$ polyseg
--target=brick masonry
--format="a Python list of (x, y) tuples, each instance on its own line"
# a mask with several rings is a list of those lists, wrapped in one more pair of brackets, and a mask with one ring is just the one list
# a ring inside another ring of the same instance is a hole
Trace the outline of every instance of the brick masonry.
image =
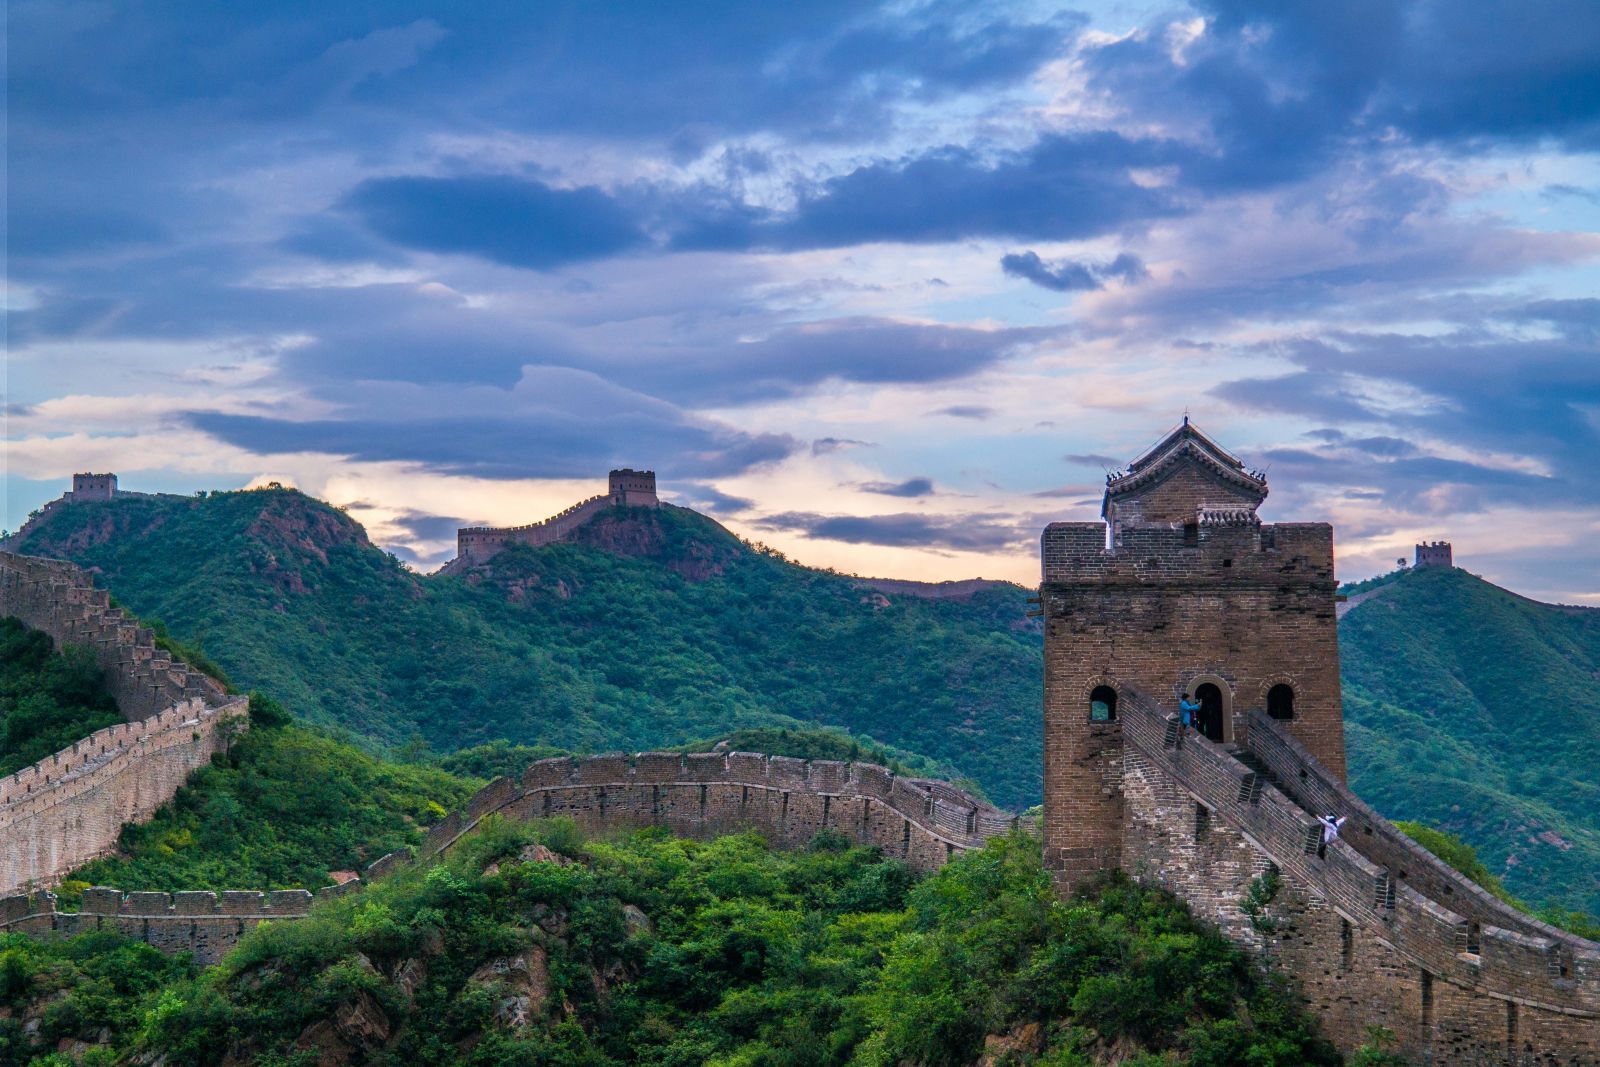
[(547, 545), (568, 539), (572, 533), (609, 508), (622, 506), (635, 507), (657, 507), (656, 477), (653, 471), (618, 469), (609, 472), (607, 494), (594, 496), (571, 506), (556, 515), (536, 523), (514, 527), (466, 527), (458, 530), (458, 556), (443, 568), (443, 573), (455, 573), (488, 560), (509, 544)]
[[(1417, 846), (1346, 789), (1338, 668), (1332, 529), (1324, 524), (1262, 524), (1254, 510), (1267, 493), (1264, 481), (1186, 423), (1128, 469), (1107, 479), (1106, 523), (1053, 523), (1043, 532), (1041, 601), (1046, 619), (1044, 857), (1066, 889), (1098, 870), (1117, 867), (1174, 889), (1196, 913), (1296, 977), (1331, 1038), (1348, 1052), (1363, 1044), (1369, 1023), (1390, 1027), (1415, 1063), (1600, 1065), (1600, 947), (1507, 908)], [(1178, 729), (1175, 697), (1203, 683), (1218, 686), (1224, 709), (1214, 739)], [(1252, 883), (1270, 870), (1280, 873), (1283, 887), (1264, 915), (1248, 915), (1242, 904)], [(1344, 836), (1319, 854), (1319, 812), (1346, 814)], [(1096, 721), (1089, 697), (1115, 692), (1115, 717)], [(1293, 706), (1273, 705), (1267, 694), (1288, 685)]]
[[(418, 862), (439, 856), (491, 815), (522, 819), (566, 816), (594, 834), (645, 826), (662, 826), (681, 836), (706, 838), (741, 830), (755, 830), (779, 847), (799, 847), (827, 827), (926, 872), (1016, 826), (1020, 821), (943, 782), (901, 777), (878, 765), (804, 760), (737, 752), (701, 754), (647, 753), (539, 761), (515, 778), (501, 777), (474, 795), (465, 807), (432, 827), (415, 855)], [(305, 891), (243, 892), (125, 893), (98, 886), (86, 892), (80, 912), (58, 912), (54, 895), (44, 891), (0, 899), (0, 928), (44, 936), (68, 936), (106, 925), (170, 952), (188, 951), (204, 964), (216, 963), (242, 936), (263, 920), (297, 918), (307, 913), (313, 896)], [(364, 876), (367, 883), (413, 861), (410, 853), (395, 853), (371, 863)], [(319, 889), (317, 900), (360, 890), (362, 880)]]
[(133, 721), (102, 729), (36, 764), (0, 780), (0, 893), (53, 884), (79, 865), (113, 850), (123, 823), (145, 819), (177, 792), (192, 771), (206, 764), (234, 732), (247, 726), (246, 700), (228, 696), (219, 685), (154, 647), (153, 634), (110, 605), (105, 591), (94, 589), (85, 574), (70, 564), (0, 552), (0, 615), (16, 616), (27, 625), (50, 635), (57, 645), (80, 643), (94, 649), (122, 713)]

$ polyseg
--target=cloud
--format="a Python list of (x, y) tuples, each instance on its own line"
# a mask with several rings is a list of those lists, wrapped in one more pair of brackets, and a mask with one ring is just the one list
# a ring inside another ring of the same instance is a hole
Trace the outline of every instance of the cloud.
[(1092, 291), (1102, 289), (1107, 278), (1119, 278), (1131, 284), (1145, 280), (1150, 275), (1141, 259), (1133, 254), (1124, 252), (1108, 263), (1096, 263), (1073, 261), (1045, 262), (1035, 251), (1003, 255), (1000, 262), (1003, 271), (1008, 275), (1025, 279), (1052, 291)]
[(843, 247), (881, 241), (916, 243), (951, 242), (980, 236), (1064, 240), (1097, 236), (1130, 224), (1180, 214), (1184, 207), (1169, 191), (1140, 185), (1129, 176), (1129, 169), (1169, 164), (1176, 147), (1163, 142), (1134, 140), (1109, 132), (1046, 135), (1022, 151), (983, 151), (976, 147), (947, 146), (899, 159), (872, 162), (800, 190), (794, 209), (786, 213), (757, 211), (735, 201), (690, 221), (671, 242), (678, 249), (772, 248), (793, 250)]
[(854, 447), (872, 447), (872, 442), (846, 438), (824, 437), (813, 441), (811, 449), (811, 455), (816, 456)]
[(1015, 519), (965, 516), (934, 516), (915, 514), (895, 514), (871, 516), (828, 516), (805, 512), (787, 512), (759, 519), (755, 525), (768, 529), (800, 531), (806, 538), (885, 546), (971, 551), (988, 551), (1015, 546), (1031, 538), (1037, 532), (1020, 530)]
[(745, 432), (711, 420), (692, 416), (665, 402), (611, 384), (592, 374), (568, 369), (528, 367), (514, 388), (421, 386), (404, 383), (370, 383), (334, 417), (305, 419), (195, 411), (185, 417), (189, 425), (238, 447), (263, 455), (307, 452), (331, 454), (365, 462), (404, 461), (435, 472), (501, 479), (593, 477), (598, 471), (627, 466), (655, 467), (664, 477), (691, 479), (731, 476), (788, 457), (802, 446), (786, 434)]
[(915, 477), (902, 482), (873, 482), (855, 483), (854, 487), (862, 491), (898, 497), (921, 497), (934, 495), (936, 491), (931, 479), (926, 477)]
[(606, 193), (592, 186), (558, 190), (538, 180), (482, 176), (457, 178), (402, 177), (365, 180), (350, 193), (346, 202), (376, 233), (397, 244), (426, 251), (476, 254), (500, 264), (544, 270), (631, 250), (645, 243), (645, 235), (631, 212)]
[(1123, 462), (1107, 455), (1099, 453), (1067, 453), (1061, 458), (1066, 462), (1078, 465), (1100, 467), (1108, 469), (1116, 469), (1121, 467)]
[(692, 508), (721, 515), (736, 515), (746, 512), (756, 505), (751, 499), (725, 494), (714, 486), (705, 483), (679, 482), (672, 485), (669, 495), (675, 502), (681, 502)]
[(388, 521), (397, 526), (418, 540), (427, 541), (454, 540), (459, 528), (468, 525), (465, 520), (454, 516), (434, 515), (405, 508)]
[(995, 414), (995, 410), (989, 406), (970, 404), (948, 406), (935, 410), (932, 414), (972, 420), (985, 420), (990, 418)]

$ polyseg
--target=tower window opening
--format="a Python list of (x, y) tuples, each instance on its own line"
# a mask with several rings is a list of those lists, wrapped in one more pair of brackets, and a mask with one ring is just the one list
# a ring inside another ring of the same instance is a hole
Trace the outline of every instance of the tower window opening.
[(1271, 687), (1267, 694), (1267, 711), (1270, 717), (1279, 720), (1292, 720), (1295, 716), (1293, 687), (1287, 684), (1281, 683)]
[(1117, 716), (1117, 693), (1113, 687), (1106, 685), (1095, 686), (1089, 697), (1090, 713), (1089, 717), (1091, 722), (1106, 722), (1115, 721)]
[(1199, 545), (1199, 527), (1198, 523), (1191, 522), (1184, 525), (1183, 530), (1183, 545), (1192, 547)]

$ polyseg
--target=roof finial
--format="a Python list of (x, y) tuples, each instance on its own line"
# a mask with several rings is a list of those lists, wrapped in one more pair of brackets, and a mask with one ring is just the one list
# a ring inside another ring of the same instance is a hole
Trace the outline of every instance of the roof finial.
[(1183, 424), (1186, 428), (1189, 424), (1189, 411), (1187, 407), (1184, 409), (1183, 420)]

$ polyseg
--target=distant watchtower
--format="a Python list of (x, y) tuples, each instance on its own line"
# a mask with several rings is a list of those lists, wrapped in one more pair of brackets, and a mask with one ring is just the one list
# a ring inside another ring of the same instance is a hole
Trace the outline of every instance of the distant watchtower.
[(113, 473), (96, 474), (92, 473), (74, 473), (70, 498), (73, 502), (96, 500), (108, 500), (117, 496), (117, 476)]
[(617, 505), (655, 507), (659, 504), (656, 489), (656, 472), (628, 469), (617, 469), (609, 472), (609, 494)]
[(1451, 543), (1446, 541), (1435, 541), (1430, 543), (1420, 543), (1415, 546), (1415, 567), (1441, 566), (1446, 567), (1453, 567)]
[(1332, 530), (1328, 524), (1262, 524), (1256, 510), (1268, 494), (1266, 481), (1185, 421), (1125, 470), (1108, 475), (1102, 509), (1105, 523), (1052, 522), (1043, 533), (1041, 597), (1045, 613), (1045, 860), (1068, 886), (1097, 870), (1122, 865), (1123, 747), (1116, 706), (1135, 692), (1174, 712), (1179, 692), (1192, 693), (1201, 705), (1197, 729), (1223, 744), (1242, 740), (1249, 710), (1257, 707), (1282, 720), (1333, 774), (1343, 777), (1345, 765), (1335, 609)]

